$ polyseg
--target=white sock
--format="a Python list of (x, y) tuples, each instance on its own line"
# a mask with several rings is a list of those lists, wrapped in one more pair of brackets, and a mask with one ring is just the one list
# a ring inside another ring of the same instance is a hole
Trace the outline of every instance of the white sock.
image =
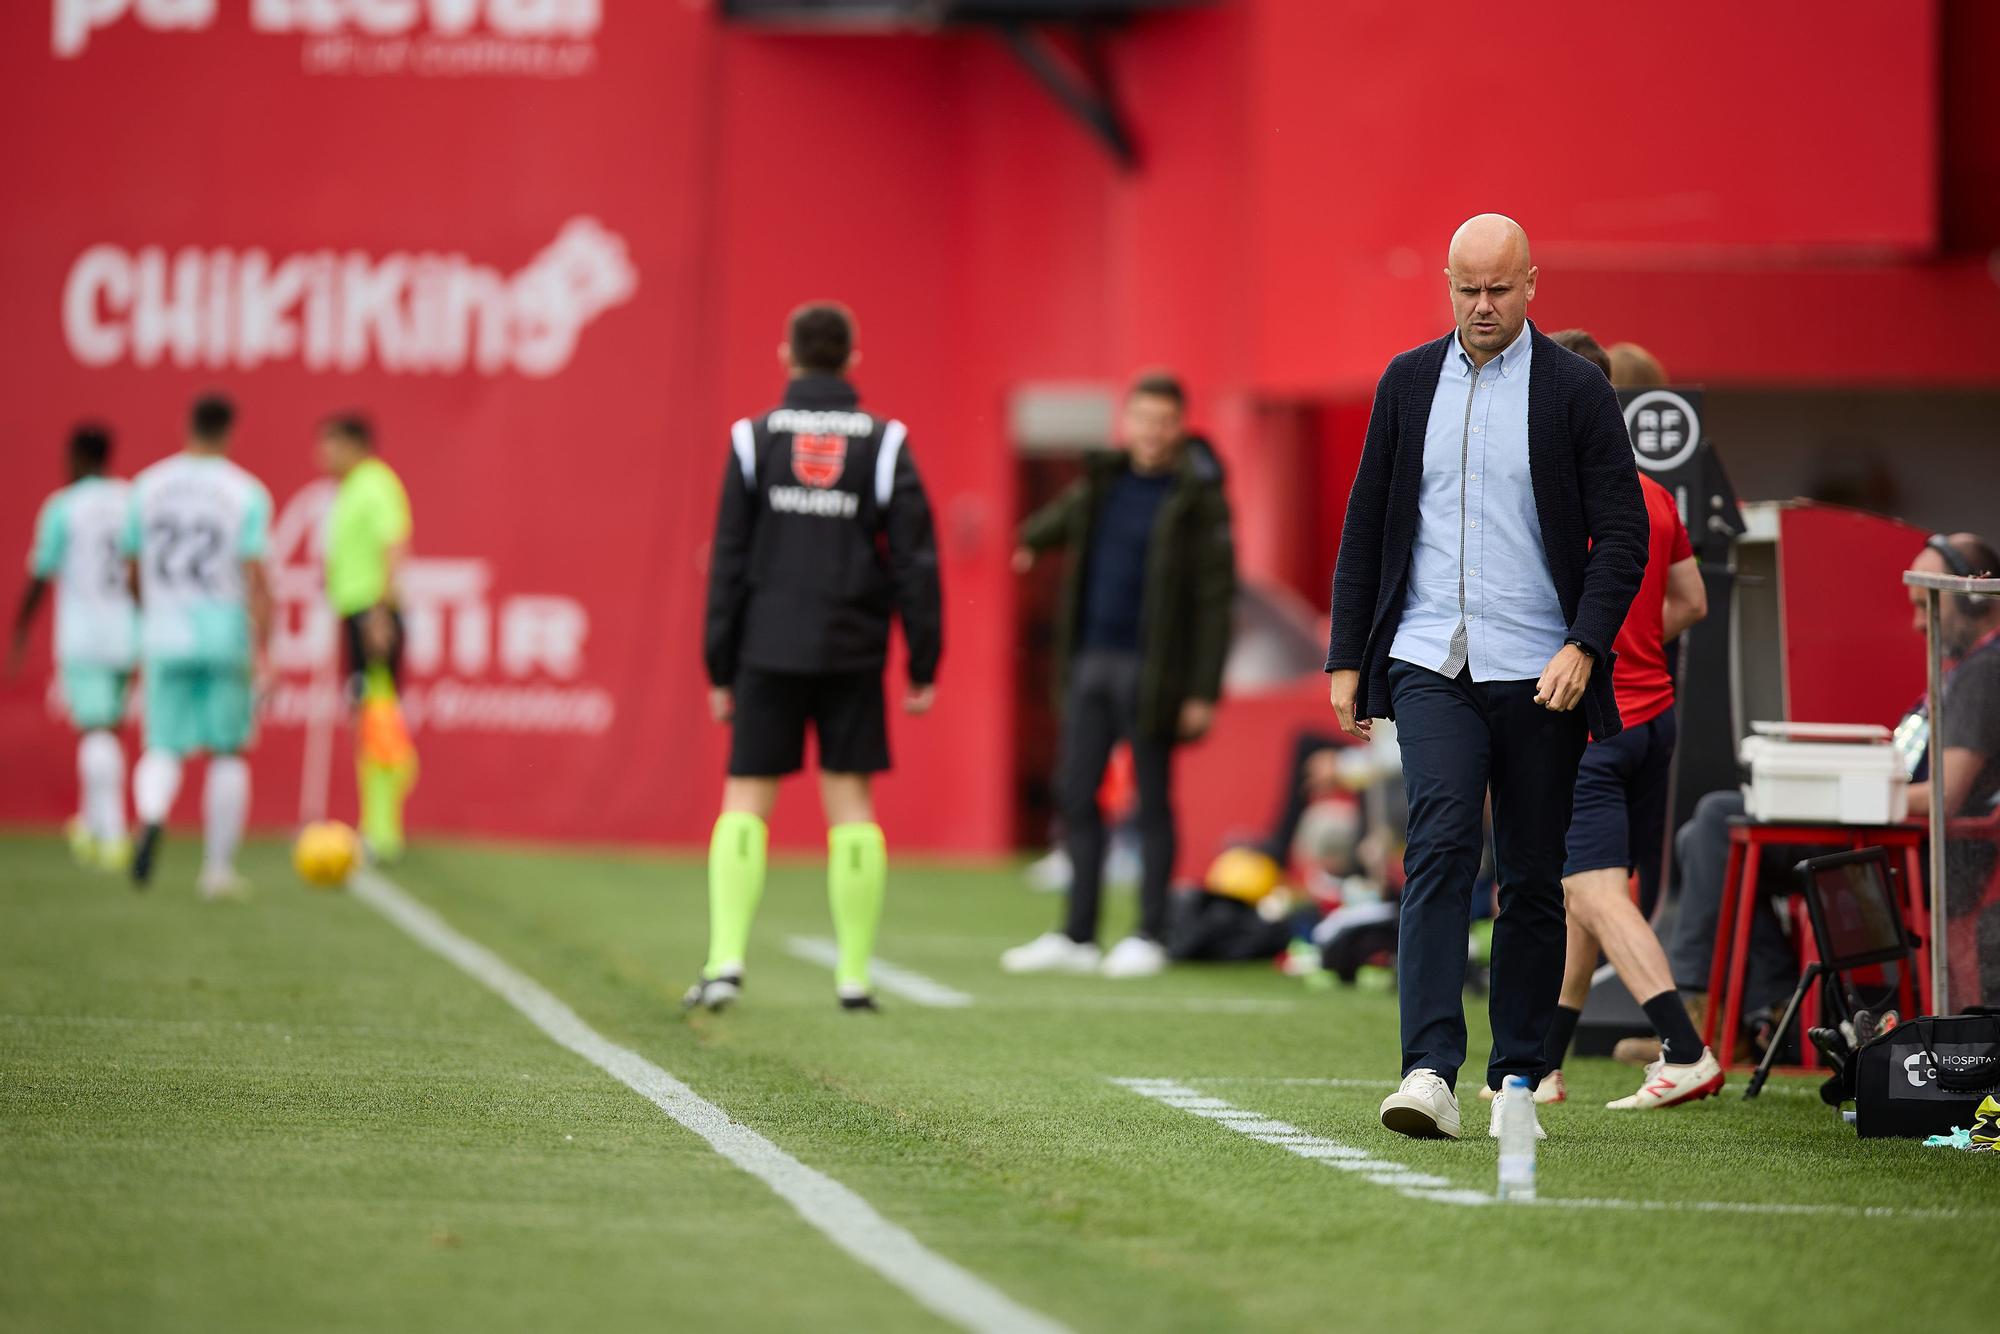
[(178, 757), (161, 751), (147, 750), (134, 769), (133, 796), (135, 810), (141, 824), (150, 825), (164, 823), (177, 797), (182, 777), (182, 763)]
[(204, 868), (215, 873), (233, 870), (234, 858), (244, 831), (250, 799), (250, 771), (247, 761), (240, 756), (210, 758), (204, 792)]
[(101, 841), (121, 840), (126, 834), (124, 798), (125, 758), (118, 736), (109, 730), (94, 730), (84, 734), (79, 743), (78, 764), (84, 821), (92, 836)]

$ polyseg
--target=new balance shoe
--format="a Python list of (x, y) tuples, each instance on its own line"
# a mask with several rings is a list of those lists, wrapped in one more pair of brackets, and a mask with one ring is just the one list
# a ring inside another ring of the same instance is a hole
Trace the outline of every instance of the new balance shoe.
[(1098, 946), (1091, 942), (1076, 942), (1058, 931), (1042, 935), (1029, 943), (1005, 951), (1000, 958), (1003, 971), (1011, 973), (1028, 973), (1051, 972), (1084, 974), (1097, 972), (1102, 957)]
[[(1501, 1136), (1503, 1111), (1510, 1098), (1519, 1095), (1503, 1088), (1495, 1093), (1491, 1101), (1491, 1114), (1489, 1128), (1489, 1137), (1498, 1140)], [(1535, 1123), (1535, 1137), (1538, 1142), (1547, 1138), (1546, 1132), (1537, 1119)], [(1531, 1108), (1535, 1100), (1531, 1095)]]
[[(1566, 1089), (1560, 1069), (1550, 1071), (1533, 1090), (1533, 1101), (1538, 1105), (1548, 1105), (1566, 1102)], [(1496, 1097), (1495, 1090), (1483, 1085), (1478, 1095), (1482, 1100), (1491, 1101)]]
[(1725, 1074), (1710, 1049), (1705, 1048), (1700, 1059), (1695, 1063), (1679, 1065), (1669, 1064), (1662, 1059), (1647, 1067), (1645, 1082), (1636, 1093), (1606, 1104), (1609, 1109), (1623, 1110), (1663, 1108), (1696, 1101), (1720, 1092), (1725, 1082)]
[(683, 996), (682, 1004), (684, 1009), (706, 1008), (711, 1011), (721, 1011), (740, 998), (743, 984), (742, 974), (725, 972), (713, 978), (701, 977)]
[(1459, 1138), (1461, 1129), (1460, 1113), (1457, 1100), (1451, 1089), (1436, 1072), (1428, 1069), (1416, 1069), (1405, 1076), (1398, 1090), (1383, 1100), (1379, 1112), (1382, 1125), (1391, 1131), (1412, 1138)]
[(1169, 958), (1166, 949), (1156, 942), (1136, 935), (1121, 940), (1104, 959), (1100, 971), (1106, 978), (1131, 978), (1157, 975), (1167, 969)]

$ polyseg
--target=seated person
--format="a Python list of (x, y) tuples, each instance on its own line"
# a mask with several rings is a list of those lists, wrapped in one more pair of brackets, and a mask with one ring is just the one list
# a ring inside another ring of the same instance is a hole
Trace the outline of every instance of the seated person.
[[(1940, 632), (1946, 661), (1945, 694), (1944, 785), (1947, 809), (1955, 816), (1986, 815), (2000, 796), (2000, 598), (1944, 596), (1940, 603)], [(1705, 795), (1676, 836), (1676, 862), (1680, 870), (1679, 905), (1668, 952), (1676, 987), (1698, 999), (1707, 992), (1727, 864), (1729, 821), (1745, 813), (1741, 793), (1723, 790)], [(1755, 904), (1742, 1013), (1756, 1016), (1783, 1005), (1798, 982), (1797, 960), (1768, 897)], [(1973, 533), (1931, 538), (1909, 566), (1913, 571), (1975, 575), (2000, 570), (2000, 555)], [(1948, 852), (1949, 911), (1971, 911), (1957, 901), (1983, 892), (1992, 855), (1985, 846), (1955, 845)], [(1920, 700), (1897, 730), (1899, 745), (1914, 736), (1905, 752), (1913, 766), (1908, 808), (1913, 818), (1928, 815), (1930, 794), (1924, 762), (1924, 702)], [(1988, 907), (1978, 929), (1982, 979), (1963, 982), (1965, 997), (2000, 986), (2000, 913)], [(1791, 869), (1799, 859), (1839, 849), (1790, 848), (1766, 850), (1759, 872), (1760, 887), (1791, 886)], [(1912, 588), (1913, 630), (1924, 634), (1924, 595)]]

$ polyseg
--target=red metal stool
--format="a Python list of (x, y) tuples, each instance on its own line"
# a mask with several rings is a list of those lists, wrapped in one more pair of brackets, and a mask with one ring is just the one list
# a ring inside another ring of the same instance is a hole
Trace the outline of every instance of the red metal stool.
[[(1918, 995), (1927, 1012), (1934, 1012), (1929, 996), (1929, 947), (1922, 872), (1922, 849), (1927, 831), (1921, 822), (1879, 826), (1791, 822), (1761, 822), (1738, 816), (1730, 821), (1730, 844), (1711, 966), (1709, 999), (1702, 1036), (1726, 1069), (1734, 1063), (1736, 1038), (1742, 1017), (1742, 994), (1757, 894), (1761, 852), (1768, 847), (1833, 847), (1852, 850), (1879, 846), (1902, 851), (1905, 924), (1919, 939), (1917, 954)], [(1809, 930), (1805, 935), (1805, 949), (1812, 949)]]

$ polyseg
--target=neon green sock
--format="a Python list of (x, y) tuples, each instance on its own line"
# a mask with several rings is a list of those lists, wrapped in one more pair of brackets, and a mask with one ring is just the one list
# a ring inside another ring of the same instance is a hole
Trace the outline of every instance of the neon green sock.
[(358, 764), (358, 780), (360, 803), (360, 831), (371, 849), (379, 856), (392, 860), (400, 856), (404, 847), (403, 816), (404, 798), (408, 787), (406, 771), (363, 758)]
[(715, 822), (709, 857), (710, 947), (704, 977), (713, 978), (724, 972), (741, 972), (744, 963), (750, 930), (764, 886), (767, 859), (768, 829), (762, 818), (748, 812), (724, 812)]
[(829, 829), (829, 898), (839, 956), (836, 978), (837, 986), (868, 988), (869, 969), (884, 904), (886, 884), (886, 845), (882, 829), (874, 823), (848, 823)]

